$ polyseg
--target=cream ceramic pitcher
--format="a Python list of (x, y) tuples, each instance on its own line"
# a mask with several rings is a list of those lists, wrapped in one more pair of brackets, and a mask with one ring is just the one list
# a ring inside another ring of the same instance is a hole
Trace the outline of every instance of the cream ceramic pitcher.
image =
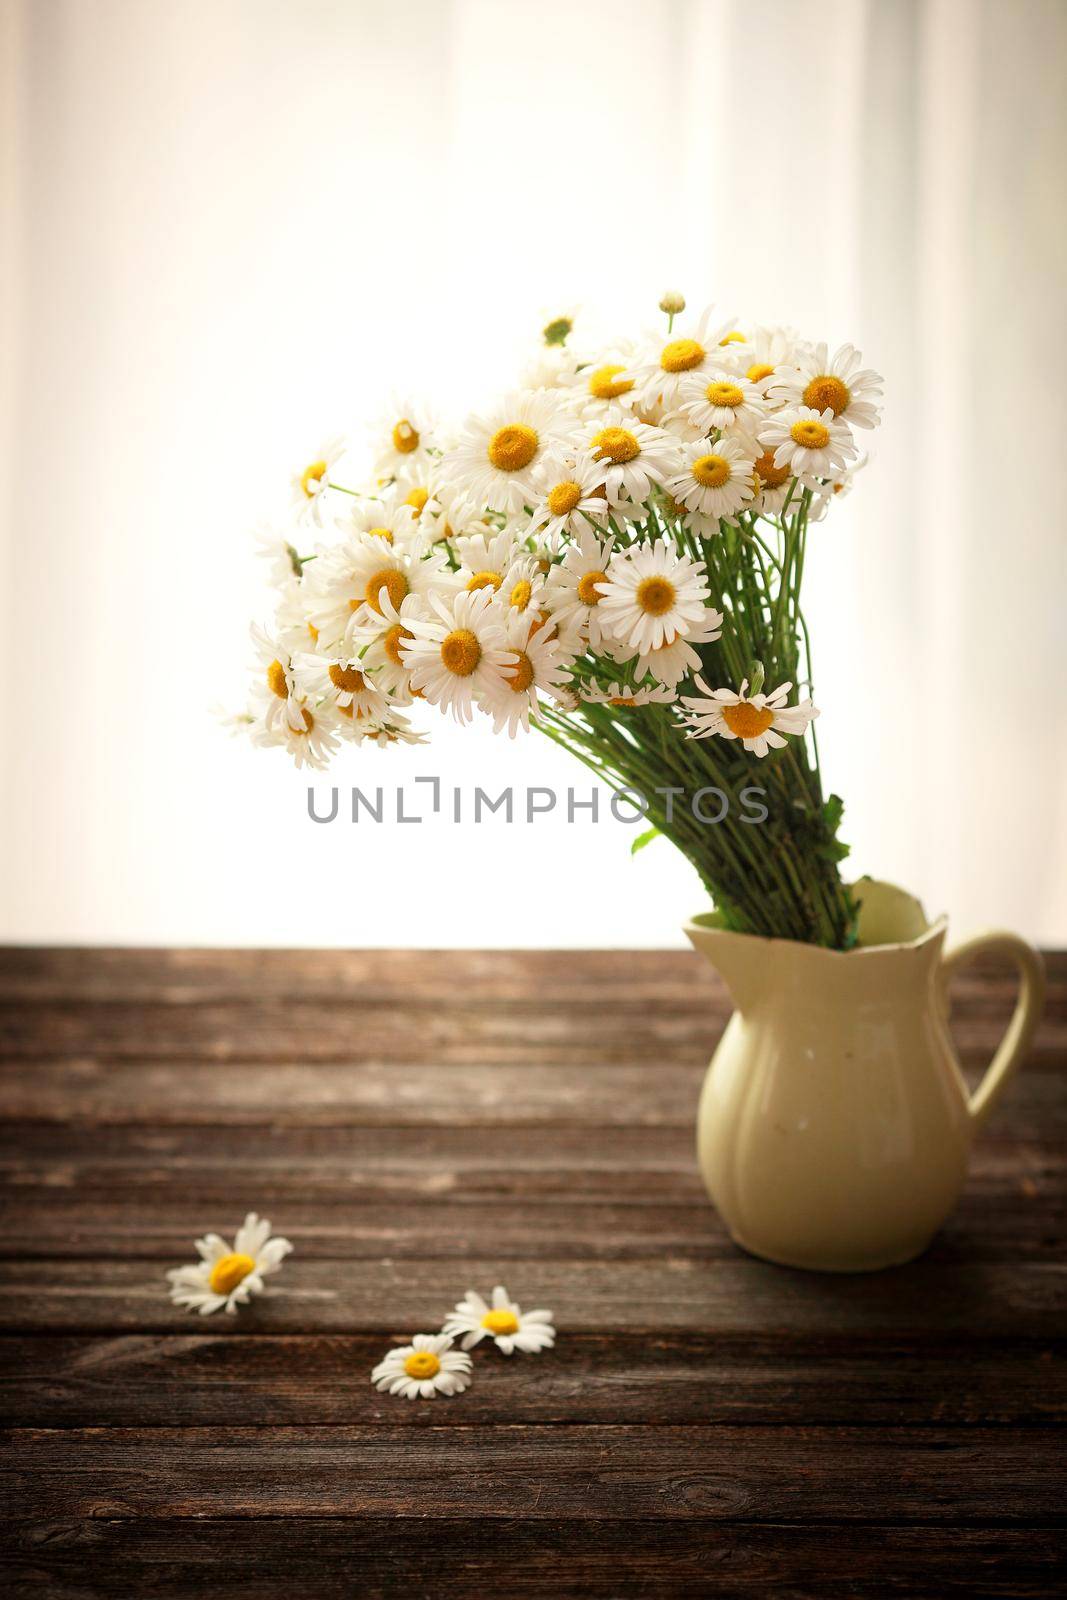
[[(1044, 964), (1035, 950), (1010, 932), (985, 933), (944, 954), (945, 918), (928, 926), (917, 901), (899, 889), (865, 880), (854, 891), (862, 900), (859, 947), (849, 952), (731, 933), (715, 926), (714, 916), (696, 919), (685, 928), (689, 939), (724, 978), (736, 1008), (709, 1066), (698, 1111), (698, 1156), (707, 1190), (736, 1243), (755, 1255), (789, 1266), (837, 1272), (869, 1271), (905, 1262), (922, 1252), (951, 1211), (964, 1184), (971, 1141), (1020, 1064), (1039, 1020), (1044, 990)], [(1010, 1025), (975, 1095), (969, 1095), (948, 1032), (947, 982), (952, 973), (983, 953), (1014, 963), (1020, 978), (1020, 993)]]

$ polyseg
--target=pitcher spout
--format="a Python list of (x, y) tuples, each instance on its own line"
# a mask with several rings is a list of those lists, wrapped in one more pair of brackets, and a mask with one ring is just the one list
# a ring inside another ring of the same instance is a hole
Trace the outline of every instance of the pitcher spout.
[(743, 1014), (752, 1010), (757, 1004), (767, 979), (767, 965), (760, 958), (760, 949), (768, 942), (754, 936), (735, 933), (720, 927), (715, 912), (693, 918), (685, 927), (685, 932), (694, 948), (708, 961), (725, 982), (735, 1009)]

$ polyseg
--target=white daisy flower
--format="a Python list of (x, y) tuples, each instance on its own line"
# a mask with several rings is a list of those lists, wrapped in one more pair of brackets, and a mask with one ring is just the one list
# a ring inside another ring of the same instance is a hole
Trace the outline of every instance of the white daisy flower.
[(651, 544), (637, 544), (612, 556), (606, 581), (599, 583), (601, 623), (618, 641), (645, 651), (670, 642), (679, 634), (685, 635), (703, 622), (708, 590), (704, 564), (679, 553), (671, 541), (664, 539)]
[(452, 1350), (453, 1338), (446, 1332), (436, 1335), (416, 1334), (410, 1345), (393, 1348), (371, 1372), (371, 1381), (378, 1390), (411, 1399), (433, 1399), (438, 1395), (451, 1396), (462, 1393), (470, 1386), (472, 1363), (468, 1354)]
[(469, 498), (495, 512), (508, 513), (519, 511), (532, 497), (534, 471), (544, 455), (567, 437), (573, 425), (572, 417), (551, 391), (538, 390), (512, 395), (484, 417), (473, 416), (467, 422), (459, 440), (442, 464), (442, 473)]
[(268, 580), (272, 586), (287, 593), (299, 581), (302, 571), (302, 562), (297, 549), (287, 537), (265, 524), (257, 530), (255, 540), (258, 554), (270, 563)]
[(744, 438), (726, 435), (713, 444), (705, 438), (683, 446), (684, 467), (664, 484), (665, 491), (687, 511), (714, 518), (731, 518), (753, 498), (756, 445)]
[(571, 401), (587, 417), (599, 416), (606, 410), (628, 412), (634, 404), (636, 393), (636, 381), (628, 370), (634, 359), (634, 350), (632, 344), (622, 343), (610, 351), (603, 352), (579, 365), (568, 381)]
[(675, 407), (680, 385), (690, 373), (709, 373), (714, 365), (721, 363), (721, 348), (733, 330), (733, 319), (717, 319), (713, 307), (707, 307), (696, 320), (674, 326), (667, 341), (660, 335), (646, 345), (642, 355), (627, 369), (626, 376), (635, 379), (635, 399), (641, 410), (669, 410)]
[(413, 595), (405, 597), (399, 608), (392, 606), (387, 593), (380, 596), (381, 614), (363, 606), (353, 620), (348, 641), (351, 656), (393, 703), (407, 703), (411, 701), (410, 672), (400, 652), (403, 644), (414, 641), (415, 635), (409, 630), (412, 617), (425, 617), (427, 613), (425, 601)]
[(381, 497), (362, 497), (351, 499), (346, 507), (346, 515), (338, 519), (338, 526), (341, 532), (357, 538), (378, 539), (400, 551), (411, 554), (420, 554), (426, 544), (426, 539), (412, 507), (394, 492)]
[(818, 520), (823, 516), (832, 501), (843, 499), (851, 492), (857, 474), (868, 465), (869, 458), (865, 453), (834, 479), (821, 484), (814, 498), (809, 515), (814, 520)]
[(421, 745), (429, 742), (428, 736), (422, 731), (413, 728), (410, 721), (391, 707), (384, 713), (372, 716), (339, 707), (340, 717), (349, 719), (345, 734), (358, 744), (375, 743), (382, 749), (396, 744)]
[(321, 525), (331, 470), (344, 455), (346, 450), (346, 442), (343, 437), (336, 436), (327, 440), (303, 467), (294, 472), (291, 479), (293, 507), (301, 518), (308, 516)]
[(457, 586), (472, 591), (489, 587), (495, 594), (500, 589), (515, 557), (515, 538), (509, 529), (495, 534), (491, 530), (484, 534), (458, 536), (449, 541), (461, 564), (456, 580)]
[(374, 433), (377, 444), (373, 470), (379, 479), (407, 479), (415, 472), (426, 472), (430, 461), (430, 447), (434, 444), (435, 420), (428, 406), (421, 401), (403, 397), (393, 397), (384, 412)]
[(678, 698), (674, 689), (663, 685), (637, 687), (615, 681), (604, 687), (593, 684), (584, 684), (580, 690), (580, 700), (591, 703), (607, 705), (616, 708), (634, 708), (656, 703), (672, 703)]
[(254, 623), (250, 631), (260, 670), (253, 684), (253, 696), (259, 716), (265, 728), (272, 731), (279, 723), (288, 723), (294, 727), (299, 727), (298, 693), (292, 651), (292, 633), (287, 629), (284, 637), (271, 635)]
[(434, 536), (434, 525), (443, 512), (443, 503), (440, 497), (444, 487), (438, 481), (436, 461), (432, 471), (425, 465), (421, 465), (418, 474), (397, 485), (397, 489), (401, 496), (401, 505), (407, 508), (430, 542)]
[(492, 1291), (491, 1304), (487, 1304), (475, 1291), (469, 1290), (444, 1323), (444, 1333), (450, 1335), (462, 1334), (461, 1348), (468, 1351), (485, 1338), (491, 1338), (499, 1350), (509, 1355), (517, 1350), (523, 1353), (538, 1353), (554, 1346), (556, 1334), (551, 1311), (539, 1309), (523, 1313), (518, 1303), (509, 1298), (506, 1288), (498, 1284)]
[(308, 653), (295, 656), (293, 667), (297, 685), (302, 696), (314, 702), (321, 701), (341, 711), (355, 711), (360, 717), (375, 717), (388, 709), (388, 696), (364, 669), (364, 663), (359, 656), (332, 658)]
[(541, 346), (533, 357), (528, 360), (521, 372), (520, 387), (530, 391), (564, 389), (569, 389), (578, 365), (578, 359), (573, 352), (559, 344)]
[(650, 426), (620, 412), (607, 414), (593, 423), (585, 439), (586, 447), (597, 465), (610, 502), (614, 505), (625, 499), (637, 505), (647, 501), (653, 484), (661, 484), (677, 469), (679, 452), (678, 441), (662, 429)]
[(577, 542), (568, 549), (561, 563), (553, 567), (547, 577), (545, 602), (554, 620), (561, 630), (572, 632), (589, 641), (595, 651), (601, 646), (604, 633), (603, 615), (600, 609), (602, 594), (599, 586), (605, 582), (615, 541), (613, 535), (601, 540), (587, 527), (578, 533)]
[(554, 453), (542, 462), (536, 474), (532, 500), (533, 516), (528, 527), (531, 534), (541, 534), (547, 547), (555, 552), (564, 536), (579, 538), (589, 527), (591, 518), (600, 523), (606, 520), (609, 508), (603, 493), (605, 473), (588, 449), (579, 449), (566, 454)]
[(309, 582), (307, 615), (319, 634), (319, 642), (324, 650), (337, 653), (342, 645), (350, 650), (355, 627), (364, 623), (369, 612), (381, 618), (383, 592), (395, 609), (410, 595), (425, 596), (432, 590), (454, 587), (456, 581), (446, 566), (445, 557), (438, 551), (424, 558), (372, 534), (365, 533), (318, 557)]
[(207, 1315), (221, 1308), (232, 1314), (253, 1295), (263, 1292), (263, 1279), (278, 1270), (283, 1260), (294, 1248), (284, 1237), (271, 1237), (271, 1223), (250, 1212), (237, 1232), (232, 1248), (219, 1235), (210, 1233), (194, 1242), (200, 1259), (198, 1263), (168, 1271), (166, 1275), (171, 1284), (170, 1297), (178, 1305)]
[(704, 439), (715, 429), (725, 434), (734, 432), (754, 438), (767, 416), (767, 408), (763, 395), (757, 386), (739, 375), (731, 374), (720, 368), (713, 368), (709, 374), (689, 375), (679, 384), (675, 408), (664, 420), (665, 427), (676, 417)]
[(283, 747), (291, 755), (298, 769), (306, 766), (323, 771), (339, 748), (339, 725), (337, 712), (329, 706), (321, 705), (314, 712), (304, 700), (294, 699), (289, 702), (286, 718), (277, 720), (271, 727), (265, 723), (255, 726), (252, 731), (253, 743), (262, 748)]
[(788, 407), (802, 406), (821, 415), (828, 409), (838, 419), (855, 427), (872, 428), (878, 424), (881, 409), (874, 403), (882, 394), (882, 378), (871, 369), (860, 369), (861, 355), (851, 344), (842, 345), (830, 359), (827, 343), (819, 343), (809, 352), (799, 356), (794, 367), (777, 372), (770, 390), (771, 396)]
[(753, 463), (754, 474), (753, 485), (755, 492), (750, 509), (768, 516), (776, 516), (781, 512), (789, 495), (794, 479), (790, 465), (781, 466), (775, 465), (775, 452), (773, 448), (764, 448)]
[(275, 634), (293, 654), (315, 648), (318, 643), (318, 631), (307, 616), (308, 597), (311, 591), (309, 578), (294, 582), (282, 592), (275, 614)]
[(506, 623), (506, 645), (516, 656), (515, 665), (504, 669), (502, 677), (491, 679), (484, 693), (484, 707), (493, 716), (495, 733), (505, 732), (513, 739), (520, 728), (529, 732), (529, 717), (538, 707), (538, 691), (552, 695), (563, 682), (566, 672), (560, 661), (561, 645), (549, 629), (541, 626), (541, 620), (535, 613), (510, 611)]
[(834, 479), (857, 453), (848, 426), (836, 419), (831, 408), (819, 412), (805, 405), (784, 409), (770, 418), (759, 434), (759, 442), (772, 452), (774, 465), (779, 468), (787, 466), (798, 477)]
[(702, 664), (701, 658), (694, 646), (713, 642), (720, 638), (724, 619), (724, 614), (708, 606), (704, 614), (704, 621), (684, 636), (679, 634), (672, 642), (647, 651), (611, 652), (613, 658), (621, 664), (636, 659), (635, 678), (642, 679), (649, 673), (659, 683), (674, 688), (687, 675), (699, 671)]
[(519, 555), (506, 571), (498, 593), (500, 604), (510, 612), (528, 613), (533, 617), (539, 615), (544, 608), (544, 596), (549, 562), (535, 555)]
[(787, 682), (768, 694), (747, 695), (748, 683), (744, 679), (739, 692), (726, 689), (711, 690), (699, 675), (695, 680), (703, 696), (681, 698), (691, 727), (687, 737), (697, 739), (718, 736), (728, 740), (739, 739), (743, 741), (744, 748), (762, 758), (770, 748), (781, 748), (787, 744), (783, 734), (804, 735), (812, 720), (820, 714), (809, 698), (790, 708), (785, 703), (793, 684)]
[(411, 689), (461, 722), (471, 721), (473, 702), (497, 687), (507, 668), (516, 665), (517, 654), (507, 646), (502, 610), (495, 604), (495, 593), (490, 587), (451, 594), (430, 593), (430, 616), (411, 616), (405, 623), (414, 640), (400, 642), (400, 655), (411, 673)]
[(743, 343), (727, 345), (720, 351), (725, 369), (740, 374), (765, 397), (780, 373), (795, 366), (810, 350), (792, 329), (779, 327), (754, 329)]

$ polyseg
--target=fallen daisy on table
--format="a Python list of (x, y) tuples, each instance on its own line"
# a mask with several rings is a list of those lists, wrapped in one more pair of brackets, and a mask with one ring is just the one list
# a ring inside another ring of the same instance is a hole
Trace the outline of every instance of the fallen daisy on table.
[(448, 1396), (461, 1393), (471, 1384), (472, 1359), (466, 1354), (452, 1349), (453, 1339), (446, 1332), (436, 1335), (416, 1334), (410, 1345), (394, 1348), (372, 1371), (371, 1380), (379, 1390), (412, 1399), (432, 1399), (439, 1393)]
[(194, 1242), (201, 1260), (197, 1263), (168, 1271), (171, 1298), (178, 1305), (205, 1315), (223, 1308), (232, 1314), (253, 1295), (263, 1292), (263, 1279), (278, 1270), (283, 1260), (294, 1248), (284, 1237), (271, 1237), (271, 1223), (253, 1212), (247, 1214), (235, 1237), (232, 1249), (218, 1234), (210, 1233)]
[(517, 1303), (510, 1300), (506, 1288), (498, 1285), (492, 1290), (492, 1305), (488, 1305), (476, 1292), (470, 1290), (445, 1321), (443, 1332), (449, 1335), (462, 1334), (461, 1344), (462, 1350), (469, 1350), (486, 1337), (491, 1338), (502, 1352), (509, 1355), (516, 1350), (525, 1353), (537, 1353), (554, 1345), (555, 1337), (551, 1311), (539, 1309), (523, 1313)]

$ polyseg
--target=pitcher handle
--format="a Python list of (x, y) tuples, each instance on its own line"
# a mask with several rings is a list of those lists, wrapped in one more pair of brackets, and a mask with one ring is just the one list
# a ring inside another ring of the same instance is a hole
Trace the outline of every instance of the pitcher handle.
[(1016, 967), (1020, 981), (1019, 995), (1009, 1025), (978, 1087), (968, 1102), (974, 1130), (981, 1127), (1017, 1070), (1030, 1046), (1042, 1012), (1045, 992), (1045, 966), (1041, 955), (1022, 938), (1012, 933), (1000, 930), (973, 937), (950, 950), (942, 959), (941, 978), (946, 998), (948, 984), (955, 972), (983, 954), (1003, 958)]

